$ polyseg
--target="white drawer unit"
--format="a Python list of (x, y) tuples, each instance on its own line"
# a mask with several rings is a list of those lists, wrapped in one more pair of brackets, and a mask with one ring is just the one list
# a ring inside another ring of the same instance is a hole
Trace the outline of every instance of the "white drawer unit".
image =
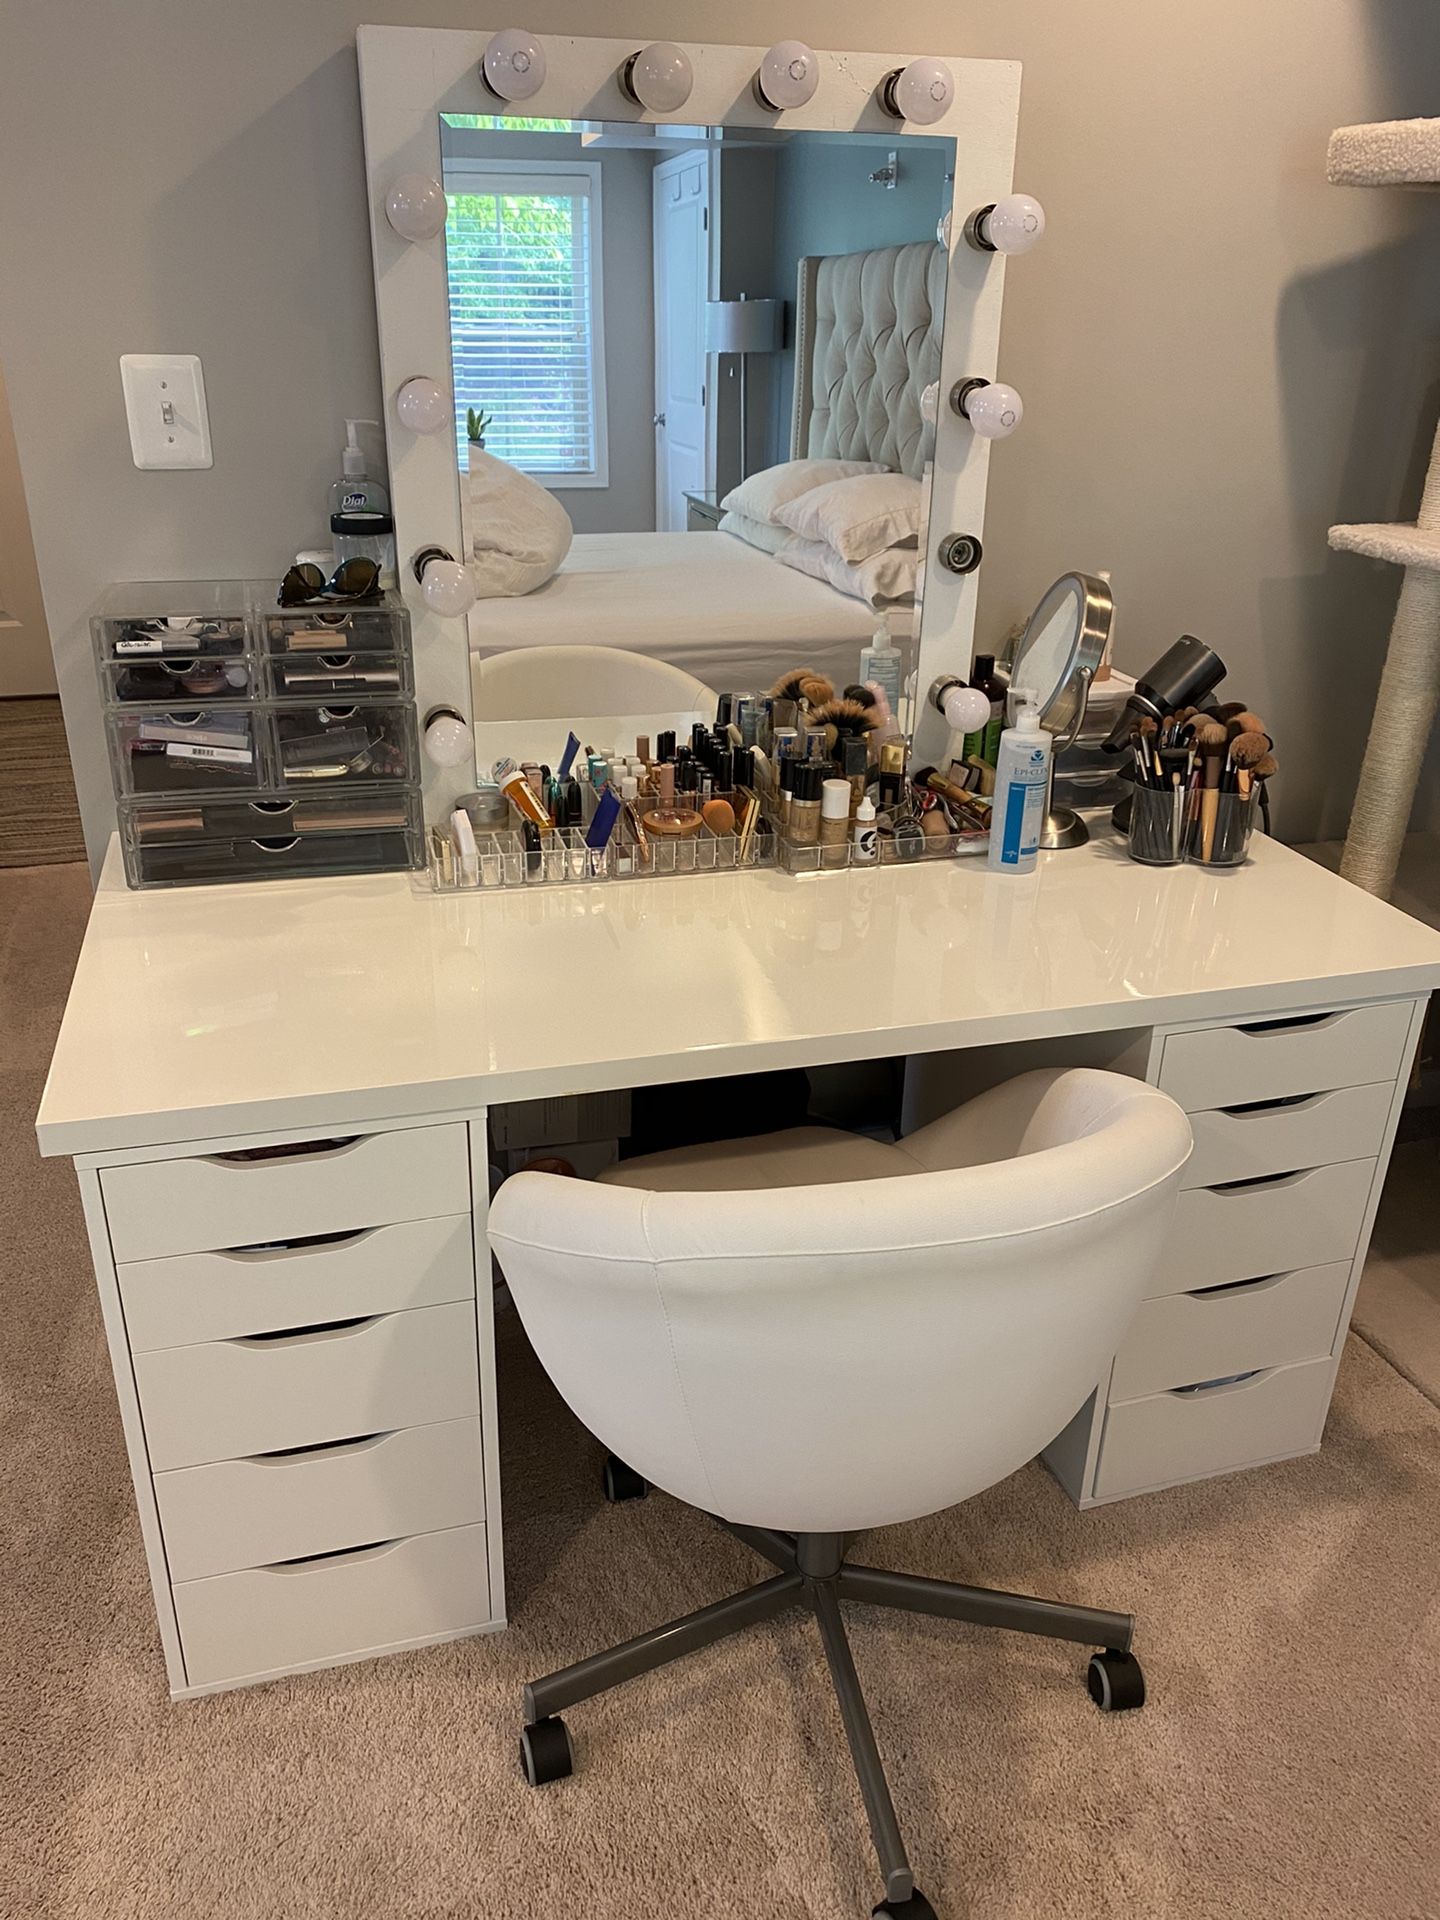
[(1395, 1094), (1394, 1082), (1379, 1082), (1253, 1105), (1190, 1114), (1196, 1147), (1182, 1177), (1185, 1188), (1220, 1185), (1379, 1155)]
[(1194, 1189), (1180, 1193), (1170, 1231), (1147, 1290), (1152, 1297), (1182, 1293), (1299, 1268), (1351, 1260), (1356, 1253), (1376, 1176), (1376, 1161), (1363, 1159), (1242, 1184)]
[(473, 1222), (466, 1212), (255, 1249), (182, 1254), (118, 1266), (117, 1273), (132, 1350), (139, 1353), (462, 1300), (474, 1296)]
[(334, 1556), (292, 1561), (174, 1585), (174, 1603), (189, 1686), (201, 1688), (392, 1650), (399, 1646), (459, 1635), (488, 1625), (491, 1617), (486, 1527), (474, 1525), (375, 1543)]
[(230, 1153), (107, 1167), (100, 1176), (112, 1252), (116, 1262), (144, 1261), (177, 1254), (249, 1247), (469, 1211), (471, 1200), (467, 1127), (457, 1123)]
[(1157, 1084), (1190, 1113), (1388, 1080), (1394, 1085), (1409, 1038), (1413, 1007), (1411, 1001), (1394, 1001), (1318, 1014), (1293, 1016), (1167, 1035), (1164, 1039)]
[(480, 1523), (485, 1519), (479, 1418), (472, 1417), (382, 1433), (319, 1448), (257, 1456), (156, 1474), (154, 1483), (171, 1575), (175, 1581), (188, 1581), (350, 1548), (380, 1540)]
[(1250, 1379), (1193, 1393), (1165, 1392), (1108, 1406), (1095, 1481), (1095, 1497), (1105, 1499), (1227, 1471), (1313, 1450), (1320, 1441), (1334, 1376), (1334, 1361), (1328, 1357), (1256, 1374)]
[(1336, 1339), (1352, 1270), (1347, 1261), (1200, 1292), (1144, 1301), (1116, 1357), (1109, 1393), (1110, 1404), (1247, 1371), (1329, 1356)]
[(133, 1355), (133, 1365), (152, 1469), (156, 1472), (473, 1415), (478, 1411), (476, 1320), (473, 1304), (460, 1302), (279, 1335), (236, 1339)]

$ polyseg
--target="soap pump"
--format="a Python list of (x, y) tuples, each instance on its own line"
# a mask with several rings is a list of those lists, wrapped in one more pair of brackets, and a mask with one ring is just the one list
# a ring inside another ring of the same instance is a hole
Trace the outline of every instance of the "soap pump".
[(389, 513), (389, 499), (385, 486), (367, 475), (365, 453), (358, 440), (356, 429), (362, 425), (379, 426), (378, 421), (362, 419), (346, 419), (347, 443), (342, 452), (342, 475), (331, 484), (329, 500), (329, 515), (360, 513)]

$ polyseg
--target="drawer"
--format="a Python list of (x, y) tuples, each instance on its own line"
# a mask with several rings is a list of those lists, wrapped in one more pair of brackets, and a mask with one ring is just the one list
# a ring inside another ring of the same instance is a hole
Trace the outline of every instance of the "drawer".
[(269, 716), (278, 778), (289, 787), (418, 779), (418, 758), (413, 707), (365, 704), (347, 699), (341, 704), (275, 708)]
[(467, 1130), (463, 1121), (449, 1124), (200, 1157), (149, 1162), (103, 1169), (100, 1178), (113, 1253), (117, 1262), (145, 1260), (178, 1253), (244, 1247), (469, 1211), (471, 1204)]
[(1323, 1357), (1331, 1353), (1353, 1267), (1347, 1261), (1205, 1291), (1144, 1301), (1116, 1358), (1108, 1396), (1113, 1403), (1242, 1372)]
[(352, 793), (316, 791), (298, 796), (267, 795), (256, 797), (197, 798), (173, 804), (153, 801), (133, 804), (125, 813), (130, 837), (139, 848), (155, 845), (187, 846), (201, 840), (221, 838), (284, 838), (315, 833), (400, 830), (421, 824), (415, 797), (408, 792), (371, 789)]
[(231, 1340), (133, 1355), (133, 1366), (153, 1472), (475, 1415), (478, 1411), (477, 1338), (474, 1303), (460, 1302), (288, 1334)]
[(271, 685), (277, 696), (317, 699), (340, 695), (362, 699), (409, 693), (409, 661), (407, 655), (347, 651), (341, 646), (328, 651), (279, 653), (269, 660)]
[(206, 1252), (120, 1265), (117, 1270), (130, 1346), (137, 1353), (320, 1324), (329, 1321), (459, 1301), (475, 1297), (472, 1219), (469, 1213), (242, 1251)]
[(1150, 1297), (1192, 1292), (1199, 1289), (1352, 1259), (1357, 1247), (1376, 1172), (1376, 1161), (1363, 1159), (1239, 1185), (1193, 1189), (1179, 1194), (1164, 1249), (1147, 1291)]
[(324, 1559), (298, 1561), (176, 1584), (172, 1591), (189, 1685), (204, 1686), (391, 1648), (398, 1644), (482, 1628), (491, 1618), (485, 1526), (473, 1525), (381, 1543)]
[(256, 733), (253, 712), (238, 707), (146, 709), (137, 708), (107, 715), (107, 731), (119, 791), (128, 795), (208, 794), (262, 786), (265, 782), (264, 745)]
[(1113, 1497), (1313, 1450), (1319, 1443), (1331, 1392), (1334, 1362), (1328, 1357), (1259, 1374), (1245, 1381), (1192, 1394), (1166, 1392), (1108, 1408), (1093, 1490), (1097, 1498)]
[(409, 655), (409, 615), (398, 595), (391, 593), (378, 603), (348, 607), (337, 604), (291, 608), (269, 607), (259, 621), (261, 644), (268, 654), (304, 659), (320, 655), (356, 652), (400, 658)]
[(1272, 1020), (1165, 1036), (1158, 1085), (1188, 1111), (1201, 1111), (1389, 1080), (1393, 1083), (1400, 1072), (1413, 1012), (1411, 1001), (1396, 1001), (1318, 1015)]
[(254, 691), (251, 662), (242, 650), (228, 656), (197, 656), (166, 659), (129, 659), (105, 666), (103, 678), (109, 704), (162, 703), (172, 707), (201, 698), (208, 702), (221, 701), (229, 703), (251, 699)]
[(127, 873), (137, 888), (404, 871), (420, 865), (420, 839), (402, 829), (370, 832), (329, 832), (306, 835), (283, 831), (248, 838), (199, 840), (184, 844), (126, 844)]
[(1190, 1114), (1195, 1149), (1181, 1179), (1184, 1187), (1210, 1186), (1379, 1155), (1395, 1092), (1395, 1081), (1343, 1088), (1290, 1100)]
[(479, 1420), (472, 1417), (377, 1434), (322, 1448), (265, 1455), (160, 1473), (153, 1478), (171, 1577), (179, 1583), (400, 1537), (483, 1522), (485, 1514)]

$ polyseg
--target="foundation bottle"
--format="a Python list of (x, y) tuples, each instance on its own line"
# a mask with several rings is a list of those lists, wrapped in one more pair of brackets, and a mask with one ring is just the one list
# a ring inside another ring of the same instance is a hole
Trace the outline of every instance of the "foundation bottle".
[[(787, 835), (792, 845), (813, 846), (819, 842), (821, 787), (821, 768), (818, 763), (802, 762), (793, 767), (791, 797), (788, 815)], [(848, 811), (848, 790), (847, 786), (847, 815)]]
[(847, 866), (852, 792), (850, 781), (844, 778), (827, 778), (822, 783), (819, 828), (819, 842), (822, 850), (821, 865), (828, 870)]

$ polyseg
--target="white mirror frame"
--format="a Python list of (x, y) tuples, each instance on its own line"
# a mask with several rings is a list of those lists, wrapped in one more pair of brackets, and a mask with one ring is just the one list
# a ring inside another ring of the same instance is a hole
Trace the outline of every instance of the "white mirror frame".
[[(766, 48), (687, 43), (695, 89), (679, 115), (663, 117), (639, 108), (621, 92), (616, 75), (637, 44), (629, 39), (544, 36), (548, 76), (537, 95), (511, 109), (483, 87), (478, 65), (493, 31), (360, 27), (357, 42), (387, 446), (401, 588), (412, 618), (418, 712), (448, 705), (473, 721), (467, 625), (432, 614), (422, 600), (409, 562), (426, 545), (462, 552), (459, 486), (451, 435), (412, 433), (398, 419), (395, 396), (407, 380), (425, 374), (449, 386), (451, 367), (444, 237), (408, 242), (391, 229), (385, 210), (386, 192), (402, 172), (441, 177), (440, 114), (447, 112), (640, 122), (672, 118), (685, 124), (881, 133), (894, 138), (948, 136), (956, 141), (950, 256), (929, 517), (918, 688), (923, 691), (941, 674), (966, 674), (971, 660), (978, 575), (954, 576), (937, 559), (948, 532), (982, 535), (990, 446), (950, 409), (945, 398), (962, 378), (997, 378), (1005, 255), (976, 250), (963, 237), (969, 215), (1011, 192), (1019, 103), (1020, 64), (945, 56), (956, 83), (953, 103), (940, 122), (910, 129), (882, 110), (876, 92), (883, 78), (917, 55), (820, 51), (817, 92), (804, 108), (776, 113), (761, 107), (751, 85)], [(424, 764), (426, 823), (446, 818), (457, 795), (474, 785), (470, 766), (439, 770)], [(927, 712), (916, 731), (945, 724)]]

